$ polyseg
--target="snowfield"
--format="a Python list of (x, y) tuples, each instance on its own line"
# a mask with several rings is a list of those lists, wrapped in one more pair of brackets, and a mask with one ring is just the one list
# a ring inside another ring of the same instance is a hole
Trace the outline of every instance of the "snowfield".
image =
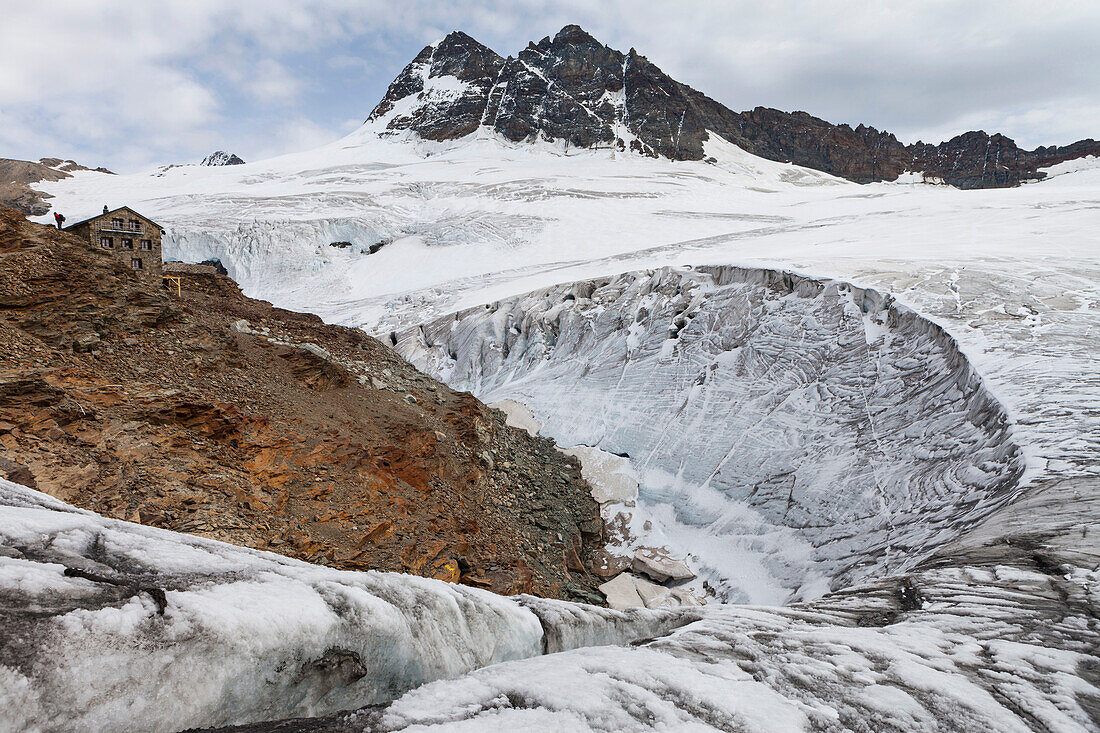
[[(72, 222), (108, 206), (130, 205), (166, 226), (165, 255), (193, 262), (218, 257), (247, 294), (374, 332), (431, 373), (482, 398), (521, 402), (557, 443), (626, 454), (640, 485), (629, 527), (638, 545), (662, 545), (686, 555), (713, 595), (705, 607), (660, 614), (508, 599), (414, 578), (339, 572), (95, 517), (13, 486), (4, 487), (0, 584), (5, 624), (0, 711), (14, 726), (164, 729), (323, 714), (378, 703), (339, 724), (361, 729), (704, 730), (1100, 730), (1100, 272), (1100, 160), (1084, 159), (1055, 166), (1048, 180), (1014, 189), (962, 191), (923, 183), (853, 184), (813, 171), (756, 158), (712, 135), (709, 162), (679, 162), (540, 144), (517, 147), (483, 134), (448, 144), (378, 136), (370, 126), (322, 149), (226, 168), (176, 167), (128, 177), (89, 173), (40, 186)], [(116, 585), (61, 573), (89, 562)], [(98, 536), (127, 538), (104, 556)], [(165, 588), (164, 616), (146, 589)]]

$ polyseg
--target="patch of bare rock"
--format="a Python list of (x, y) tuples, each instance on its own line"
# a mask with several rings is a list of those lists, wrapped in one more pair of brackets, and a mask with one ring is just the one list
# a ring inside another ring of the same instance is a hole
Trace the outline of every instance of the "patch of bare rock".
[(182, 293), (141, 283), (132, 272), (70, 235), (29, 222), (13, 210), (0, 207), (0, 470), (6, 477), (103, 515), (244, 545), (342, 569), (399, 571), (471, 585), (503, 593), (524, 593), (604, 604), (595, 570), (604, 543), (603, 522), (577, 461), (559, 452), (553, 442), (507, 425), (503, 414), (418, 372), (387, 346), (357, 330), (328, 325), (313, 316), (286, 311), (243, 296), (235, 283), (212, 268), (177, 268)]

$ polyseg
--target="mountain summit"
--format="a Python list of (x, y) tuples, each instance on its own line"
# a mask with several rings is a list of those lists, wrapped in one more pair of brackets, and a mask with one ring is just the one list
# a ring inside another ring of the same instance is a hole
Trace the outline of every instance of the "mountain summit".
[[(677, 159), (702, 159), (706, 122), (712, 128), (728, 126), (736, 115), (716, 102), (674, 80), (632, 50), (627, 55), (603, 45), (577, 25), (567, 25), (555, 36), (530, 44), (515, 57), (506, 59), (462, 32), (454, 32), (436, 44), (427, 47), (400, 73), (368, 119), (389, 131), (410, 130), (431, 141), (460, 138), (483, 126), (513, 141), (562, 140), (575, 147), (614, 147)], [(711, 119), (724, 113), (729, 119)]]
[(410, 131), (425, 139), (438, 141), (462, 138), (484, 127), (514, 142), (559, 141), (574, 147), (615, 149), (678, 160), (703, 160), (705, 141), (714, 133), (755, 155), (825, 171), (861, 183), (894, 179), (909, 170), (963, 188), (1012, 186), (1045, 175), (1037, 169), (1086, 155), (1100, 155), (1100, 142), (1085, 139), (1069, 146), (1023, 150), (1005, 135), (969, 132), (938, 145), (900, 143), (894, 135), (865, 125), (836, 125), (802, 112), (789, 113), (764, 107), (737, 113), (686, 84), (676, 81), (632, 48), (626, 54), (604, 45), (579, 26), (567, 25), (555, 35), (530, 44), (515, 57), (505, 58), (459, 30), (424, 48), (394, 81), (367, 120), (385, 133)]
[(240, 165), (246, 162), (235, 154), (220, 150), (217, 150), (204, 158), (199, 165), (206, 166), (217, 166)]

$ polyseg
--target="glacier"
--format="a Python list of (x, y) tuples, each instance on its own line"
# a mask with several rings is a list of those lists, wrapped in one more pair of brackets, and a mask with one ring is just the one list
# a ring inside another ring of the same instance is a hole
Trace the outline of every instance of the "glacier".
[(1065, 512), (1068, 487), (1047, 487), (1046, 518), (1035, 504), (1013, 513), (1028, 526), (1009, 534), (985, 534), (985, 541), (945, 544), (935, 563), (892, 579), (879, 579), (789, 607), (715, 604), (677, 611), (631, 610), (626, 612), (519, 596), (516, 600), (432, 580), (374, 572), (335, 571), (260, 552), (84, 513), (40, 493), (0, 481), (0, 721), (11, 730), (174, 730), (326, 713), (367, 705), (304, 725), (315, 730), (462, 730), (522, 726), (533, 730), (1094, 730), (1100, 712), (1100, 573), (1073, 565), (1088, 557), (1082, 549), (1055, 551), (1031, 538), (1035, 518), (1050, 519), (1050, 506), (1063, 508), (1057, 519), (1072, 521), (1074, 512)]
[(633, 522), (642, 542), (691, 556), (721, 600), (773, 604), (810, 599), (860, 580), (908, 570), (957, 533), (1011, 498), (1025, 467), (1021, 451), (1011, 438), (1007, 416), (946, 332), (876, 291), (772, 271), (719, 267), (646, 271), (560, 286), (461, 312), (397, 333), (396, 349), (422, 370), (488, 401), (512, 399), (529, 407), (543, 424), (543, 433), (564, 445), (579, 443), (629, 457), (642, 483)]
[[(72, 179), (40, 185), (64, 214), (127, 203), (166, 226), (165, 257), (220, 259), (247, 294), (375, 333), (437, 376), (487, 399), (524, 403), (559, 445), (589, 445), (627, 455), (641, 484), (630, 526), (641, 541), (682, 549), (714, 594), (702, 609), (618, 612), (526, 598), (504, 599), (408, 577), (341, 573), (222, 545), (202, 552), (217, 568), (185, 572), (173, 558), (206, 541), (100, 519), (10, 486), (2, 497), (4, 613), (35, 625), (34, 636), (6, 633), (3, 642), (30, 644), (2, 657), (3, 711), (31, 711), (20, 721), (46, 730), (86, 720), (103, 729), (173, 729), (311, 716), (312, 729), (365, 730), (528, 728), (535, 730), (1100, 730), (1100, 383), (1095, 336), (1100, 331), (1099, 160), (1085, 159), (1053, 167), (1047, 180), (1013, 189), (962, 191), (919, 183), (855, 185), (814, 171), (755, 158), (713, 135), (706, 150), (714, 163), (655, 160), (609, 151), (563, 150), (552, 142), (518, 147), (481, 132), (455, 144), (381, 139), (368, 128), (320, 149), (228, 168), (187, 167), (123, 176), (77, 172)], [(158, 687), (139, 671), (143, 653), (173, 674), (166, 691), (199, 689), (192, 706), (174, 698), (151, 704)], [(96, 527), (107, 526), (140, 564), (97, 556)], [(170, 643), (146, 630), (177, 611), (201, 605)], [(341, 594), (382, 613), (345, 620), (326, 601)], [(88, 672), (102, 655), (120, 662), (100, 681)], [(116, 585), (63, 574), (66, 566), (120, 581)], [(302, 607), (283, 616), (273, 639), (267, 614)], [(165, 591), (164, 617), (144, 587)], [(437, 646), (412, 639), (422, 623)]]

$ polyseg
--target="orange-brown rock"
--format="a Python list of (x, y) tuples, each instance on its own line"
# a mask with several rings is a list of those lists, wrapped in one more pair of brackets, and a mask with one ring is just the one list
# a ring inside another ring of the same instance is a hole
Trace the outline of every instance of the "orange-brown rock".
[(600, 543), (602, 523), (575, 461), (557, 452), (551, 442), (504, 425), (504, 415), (417, 372), (386, 346), (356, 330), (327, 325), (314, 316), (289, 312), (243, 297), (233, 281), (215, 273), (184, 274), (183, 296), (139, 282), (129, 271), (65, 233), (27, 222), (10, 209), (0, 211), (0, 473), (102, 514), (268, 550), (341, 568), (403, 571), (505, 591), (599, 601), (589, 559)]

